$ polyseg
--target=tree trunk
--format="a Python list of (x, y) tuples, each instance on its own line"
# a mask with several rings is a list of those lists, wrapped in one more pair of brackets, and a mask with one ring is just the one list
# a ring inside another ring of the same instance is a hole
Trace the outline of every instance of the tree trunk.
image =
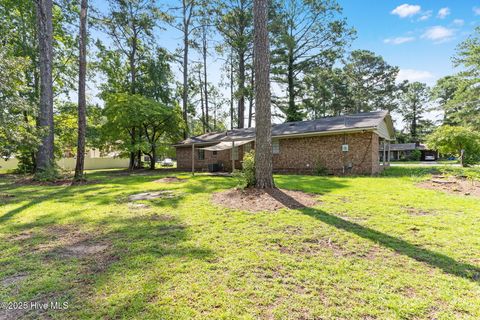
[[(143, 169), (142, 152), (140, 149), (138, 150), (137, 151), (137, 161), (136, 168), (139, 169)], [(139, 142), (141, 142), (143, 137), (142, 136), (142, 130), (139, 130), (138, 139)]]
[(83, 180), (84, 178), (85, 141), (86, 129), (86, 58), (87, 24), (87, 18), (88, 0), (82, 0), (81, 3), (80, 17), (79, 58), (79, 76), (78, 99), (78, 132), (77, 151), (77, 155), (75, 171), (74, 180)]
[(155, 170), (156, 156), (156, 147), (153, 147), (151, 151), (150, 164), (150, 170)]
[(417, 142), (417, 106), (415, 102), (413, 105), (413, 115), (412, 120), (411, 131), (412, 139), (415, 141), (413, 142)]
[(52, 12), (52, 0), (36, 0), (36, 13), (38, 29), (39, 49), (40, 85), (40, 101), (38, 121), (39, 128), (44, 131), (41, 136), (41, 144), (39, 147), (36, 158), (36, 171), (40, 172), (50, 169), (54, 164), (54, 134), (53, 111), (53, 82), (52, 75), (53, 53), (53, 35)]
[(231, 123), (230, 125), (232, 131), (234, 127), (234, 89), (233, 70), (233, 52), (231, 52), (230, 59), (230, 116)]
[(290, 48), (289, 50), (288, 61), (288, 89), (287, 87), (288, 93), (288, 104), (286, 122), (293, 121), (298, 121), (302, 119), (298, 119), (296, 107), (295, 102), (295, 95), (294, 80), (293, 57), (293, 52)]
[(188, 64), (189, 42), (189, 20), (187, 17), (187, 4), (185, 0), (183, 2), (183, 44), (184, 48), (183, 57), (183, 89), (182, 93), (183, 115), (183, 120), (185, 125), (185, 129), (183, 134), (185, 140), (188, 136), (189, 129), (188, 128), (188, 117), (187, 113), (188, 103)]
[(272, 154), (271, 131), (271, 97), (269, 73), (270, 73), (270, 56), (268, 32), (267, 23), (268, 25), (268, 0), (254, 0), (253, 15), (254, 13), (254, 49), (255, 55), (254, 59), (255, 79), (255, 95), (256, 115), (255, 166), (256, 188), (274, 188), (274, 184), (272, 172)]
[(248, 123), (248, 127), (250, 128), (252, 127), (253, 113), (253, 104), (254, 96), (253, 91), (255, 80), (254, 82), (254, 78), (255, 72), (254, 74), (254, 70), (252, 67), (250, 83), (251, 88), (251, 92), (249, 98), (249, 108)]
[(239, 75), (238, 89), (239, 95), (238, 106), (238, 110), (237, 114), (238, 118), (238, 128), (244, 128), (245, 108), (245, 56), (245, 52), (241, 51), (239, 54)]
[(129, 166), (129, 170), (133, 170), (135, 167), (135, 154), (134, 149), (135, 141), (136, 129), (137, 128), (133, 127), (131, 129), (131, 146), (130, 157)]
[(201, 118), (203, 133), (205, 133), (207, 129), (206, 128), (205, 108), (204, 103), (204, 94), (203, 83), (201, 77), (201, 72), (199, 69), (200, 92), (200, 96), (201, 112)]
[(210, 132), (209, 110), (208, 97), (208, 88), (207, 67), (207, 42), (206, 27), (204, 24), (203, 29), (203, 59), (204, 87), (205, 109), (205, 114), (206, 132)]

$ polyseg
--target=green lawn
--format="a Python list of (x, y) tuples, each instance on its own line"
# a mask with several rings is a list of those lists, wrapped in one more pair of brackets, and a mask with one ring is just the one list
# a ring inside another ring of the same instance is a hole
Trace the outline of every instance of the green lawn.
[[(316, 208), (256, 213), (241, 212), (218, 207), (209, 202), (212, 192), (236, 186), (234, 178), (180, 174), (188, 181), (177, 183), (158, 183), (154, 181), (168, 174), (159, 172), (125, 175), (118, 171), (95, 172), (89, 175), (91, 184), (80, 186), (25, 186), (14, 184), (8, 176), (0, 177), (0, 301), (68, 301), (68, 310), (27, 313), (30, 318), (138, 319), (376, 319), (429, 319), (480, 318), (480, 198), (452, 195), (416, 187), (416, 182), (426, 178), (433, 168), (393, 167), (382, 177), (345, 177), (275, 176), (278, 186), (318, 194), (320, 202)], [(127, 199), (128, 195), (153, 190), (171, 190), (174, 197), (142, 202), (149, 207), (134, 207)], [(18, 311), (14, 318), (26, 315)]]

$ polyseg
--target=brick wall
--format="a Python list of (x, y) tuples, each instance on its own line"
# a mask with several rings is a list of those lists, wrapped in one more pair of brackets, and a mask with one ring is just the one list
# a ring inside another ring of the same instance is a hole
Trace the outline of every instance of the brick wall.
[[(284, 173), (298, 173), (313, 174), (320, 167), (324, 167), (328, 173), (337, 175), (350, 174), (375, 174), (381, 171), (381, 167), (379, 163), (379, 138), (377, 134), (370, 132), (362, 133), (296, 138), (285, 138), (279, 139), (280, 154), (273, 154), (273, 167), (275, 172)], [(195, 170), (200, 171), (206, 171), (209, 163), (222, 163), (225, 171), (231, 171), (231, 150), (218, 151), (215, 156), (212, 151), (205, 151), (205, 160), (198, 160), (198, 151), (195, 149)], [(191, 170), (191, 146), (187, 147), (177, 147), (177, 165), (179, 169)], [(349, 152), (342, 152), (342, 144), (349, 144)], [(243, 146), (239, 146), (239, 159), (243, 159)], [(240, 168), (241, 162), (236, 160), (235, 167)]]
[[(280, 153), (273, 156), (273, 167), (276, 172), (315, 173), (318, 167), (322, 167), (326, 169), (328, 173), (337, 175), (350, 174), (374, 174), (379, 172), (380, 168), (378, 161), (378, 135), (370, 132), (350, 134), (280, 139), (279, 141)], [(342, 144), (348, 144), (350, 150), (343, 153), (342, 148)]]

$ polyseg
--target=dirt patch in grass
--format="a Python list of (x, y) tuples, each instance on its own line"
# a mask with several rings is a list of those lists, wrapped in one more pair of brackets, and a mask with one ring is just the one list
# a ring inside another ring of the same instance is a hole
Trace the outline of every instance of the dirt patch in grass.
[(22, 232), (11, 237), (9, 239), (13, 241), (22, 241), (30, 239), (34, 236), (34, 233), (31, 231), (25, 231), (27, 232)]
[(285, 208), (292, 209), (297, 209), (314, 206), (318, 204), (317, 195), (309, 194), (299, 191), (294, 191), (282, 189), (266, 189), (262, 190), (252, 189), (232, 189), (222, 192), (214, 193), (212, 197), (213, 202), (224, 207), (252, 212), (267, 211), (274, 211)]
[(37, 250), (45, 253), (47, 257), (56, 259), (61, 258), (84, 258), (95, 257), (106, 254), (110, 246), (110, 242), (98, 239), (99, 232), (86, 232), (80, 231), (78, 226), (68, 225), (61, 225), (59, 226), (52, 226), (46, 229), (46, 235), (54, 239), (52, 239), (38, 246)]
[(418, 186), (423, 188), (442, 191), (453, 194), (480, 197), (480, 182), (473, 180), (461, 177), (434, 176), (432, 179), (419, 183)]
[(173, 192), (168, 190), (161, 190), (163, 191), (148, 192), (131, 195), (128, 198), (129, 201), (152, 200), (165, 198), (168, 199), (174, 198), (175, 196)]
[(407, 207), (403, 207), (407, 212), (409, 215), (416, 216), (422, 216), (433, 215), (436, 213), (426, 211), (424, 210), (418, 209), (413, 207), (405, 206)]
[(147, 209), (151, 207), (146, 204), (141, 203), (137, 203), (129, 202), (128, 205), (129, 208), (132, 209)]
[(156, 221), (172, 221), (176, 218), (172, 217), (174, 216), (162, 214), (160, 215), (156, 213), (155, 213), (149, 217), (151, 218), (149, 219)]
[[(57, 307), (63, 307), (63, 303), (68, 301), (61, 297), (61, 293), (48, 293), (39, 296), (31, 301), (28, 301), (28, 304), (26, 308), (22, 308), (7, 310), (0, 310), (0, 320), (32, 319), (54, 319), (47, 313), (52, 312), (54, 306), (57, 305)], [(59, 309), (55, 311), (57, 317), (59, 316), (57, 315), (63, 311)]]
[(187, 179), (175, 177), (176, 176), (167, 176), (167, 177), (156, 180), (153, 182), (160, 183), (172, 183), (181, 182), (185, 182)]
[(19, 273), (2, 279), (0, 282), (3, 287), (8, 287), (13, 285), (17, 285), (28, 277), (28, 274), (24, 273)]

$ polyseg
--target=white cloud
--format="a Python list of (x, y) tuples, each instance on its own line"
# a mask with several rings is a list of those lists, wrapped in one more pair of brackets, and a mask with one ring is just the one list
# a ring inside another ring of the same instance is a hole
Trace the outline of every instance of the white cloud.
[(420, 16), (421, 17), (417, 20), (421, 21), (425, 21), (429, 19), (432, 15), (432, 11), (430, 10), (425, 12)]
[(419, 81), (423, 82), (428, 81), (434, 79), (434, 75), (431, 72), (427, 71), (418, 70), (412, 69), (400, 69), (398, 74), (397, 77), (397, 82), (401, 82), (405, 80), (407, 80), (411, 82)]
[(395, 38), (390, 38), (384, 39), (384, 43), (388, 44), (392, 44), (397, 45), (413, 41), (416, 39), (413, 37), (397, 37)]
[(475, 15), (480, 15), (480, 7), (473, 7), (473, 11)]
[(455, 31), (452, 29), (446, 28), (442, 26), (435, 26), (428, 28), (424, 34), (423, 33), (422, 38), (424, 38), (438, 42), (442, 42), (448, 40), (454, 36)]
[(437, 18), (438, 16), (438, 18), (443, 19), (450, 14), (450, 9), (447, 7), (443, 7), (445, 8), (441, 8), (438, 12)]
[(454, 25), (459, 26), (463, 26), (465, 22), (464, 20), (460, 19), (454, 19), (453, 22)]
[(419, 13), (421, 10), (421, 6), (417, 5), (403, 4), (391, 11), (391, 14), (393, 14), (397, 15), (402, 18), (415, 15)]

